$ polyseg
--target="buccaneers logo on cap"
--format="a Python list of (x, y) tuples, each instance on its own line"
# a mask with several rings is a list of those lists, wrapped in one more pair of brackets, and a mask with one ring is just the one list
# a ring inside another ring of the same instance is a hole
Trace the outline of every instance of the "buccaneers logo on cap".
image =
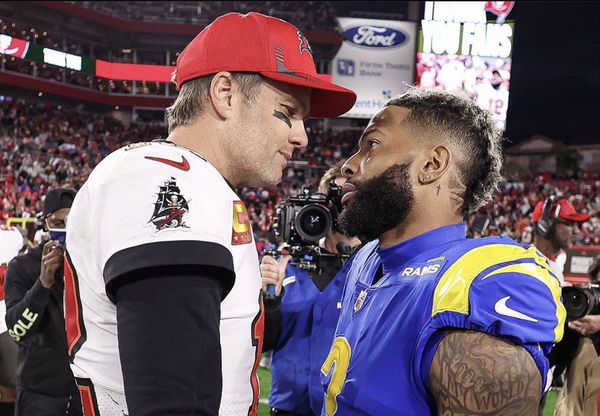
[(181, 194), (175, 178), (172, 177), (160, 187), (152, 216), (149, 222), (155, 226), (157, 232), (166, 229), (182, 228), (187, 230), (189, 227), (185, 223), (183, 218), (189, 211), (188, 201)]
[(299, 31), (297, 31), (297, 35), (299, 40), (300, 40), (299, 47), (300, 54), (302, 54), (304, 50), (305, 51), (306, 51), (312, 55), (312, 50), (308, 41), (304, 35)]

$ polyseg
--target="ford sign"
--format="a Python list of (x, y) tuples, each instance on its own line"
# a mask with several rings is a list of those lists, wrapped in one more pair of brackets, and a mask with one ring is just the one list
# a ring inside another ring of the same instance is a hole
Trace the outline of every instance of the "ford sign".
[(352, 26), (344, 31), (345, 40), (357, 46), (372, 48), (386, 48), (397, 47), (407, 42), (409, 36), (399, 30), (382, 26), (368, 25)]

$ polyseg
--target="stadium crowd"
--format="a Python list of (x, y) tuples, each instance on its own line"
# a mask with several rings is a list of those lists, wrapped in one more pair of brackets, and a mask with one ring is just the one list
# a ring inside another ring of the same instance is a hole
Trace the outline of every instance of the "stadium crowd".
[[(336, 22), (331, 2), (274, 1), (264, 2), (237, 1), (233, 2), (171, 2), (170, 8), (165, 8), (164, 4), (158, 5), (152, 1), (138, 2), (129, 1), (121, 2), (107, 2), (83, 1), (74, 3), (101, 13), (127, 20), (137, 20), (152, 22), (205, 25), (221, 14), (234, 11), (244, 13), (257, 12), (282, 18), (293, 23), (304, 31), (315, 31), (332, 32), (336, 30)], [(171, 95), (175, 94), (175, 88), (168, 89), (167, 83), (157, 82), (131, 82), (100, 78), (93, 75), (52, 65), (26, 61), (14, 56), (1, 56), (0, 61), (2, 69), (57, 82), (118, 94), (166, 95), (167, 91)], [(8, 18), (0, 18), (0, 33), (46, 47), (74, 54), (113, 61), (134, 63), (130, 54), (125, 58), (119, 55), (121, 48), (110, 51), (67, 36), (52, 32), (52, 27), (37, 28), (14, 21)], [(164, 56), (160, 56), (151, 62), (138, 58), (137, 63), (164, 65)], [(173, 65), (176, 54), (172, 52)]]
[[(71, 107), (23, 99), (6, 98), (0, 104), (0, 220), (3, 224), (9, 217), (31, 218), (41, 211), (40, 195), (44, 195), (47, 189), (60, 186), (79, 188), (87, 178), (93, 167), (112, 151), (142, 138), (149, 140), (166, 136), (166, 127), (161, 123), (132, 123), (127, 126), (114, 117), (91, 112), (78, 107)], [(508, 179), (494, 200), (469, 219), (470, 232), (474, 235), (507, 235), (521, 242), (530, 243), (532, 239), (531, 213), (536, 203), (552, 192), (568, 197), (579, 212), (597, 213), (600, 209), (600, 176), (586, 173), (574, 178), (545, 174), (538, 176)], [(298, 193), (305, 187), (316, 189), (321, 173), (338, 161), (353, 153), (359, 133), (353, 129), (338, 131), (327, 128), (322, 119), (311, 119), (307, 125), (310, 146), (298, 153), (288, 167), (281, 186), (273, 188), (244, 189), (242, 194), (247, 203), (257, 242), (274, 241), (272, 218), (278, 205), (282, 203), (287, 195)], [(595, 216), (583, 225), (575, 243), (581, 245), (600, 244), (600, 218)], [(482, 228), (476, 220), (482, 216), (490, 221)]]
[(335, 20), (332, 7), (330, 2), (298, 1), (275, 1), (255, 2), (251, 1), (213, 2), (194, 2), (190, 1), (170, 2), (168, 9), (162, 5), (152, 1), (127, 1), (115, 2), (93, 1), (74, 1), (71, 2), (101, 13), (127, 20), (137, 21), (185, 24), (206, 24), (216, 17), (229, 12), (238, 12), (242, 13), (257, 12), (267, 15), (284, 18), (302, 30), (307, 31), (313, 30), (330, 31), (335, 27)]

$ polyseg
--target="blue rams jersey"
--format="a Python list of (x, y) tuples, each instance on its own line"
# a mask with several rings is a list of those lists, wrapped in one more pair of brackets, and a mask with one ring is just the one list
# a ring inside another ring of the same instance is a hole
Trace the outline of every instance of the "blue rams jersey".
[[(429, 367), (446, 328), (454, 328), (483, 332), (523, 347), (531, 354), (541, 374), (543, 386), (547, 383), (548, 363), (546, 356), (554, 343), (562, 338), (565, 311), (560, 299), (561, 294), (558, 280), (552, 273), (546, 259), (533, 247), (521, 245), (506, 237), (465, 239), (465, 227), (463, 223), (439, 228), (388, 248), (379, 249), (378, 241), (371, 242), (358, 252), (349, 271), (343, 299), (343, 305), (331, 350), (321, 369), (321, 378), (325, 391), (325, 404), (321, 414), (328, 416), (339, 415), (436, 415), (436, 404), (429, 392)], [(372, 285), (373, 279), (380, 265), (384, 276)]]
[(281, 332), (273, 353), (271, 368), (272, 385), (269, 397), (269, 406), (275, 408), (301, 414), (313, 413), (319, 415), (324, 401), (323, 390), (319, 376), (321, 366), (327, 355), (332, 342), (341, 306), (341, 299), (347, 272), (353, 259), (349, 259), (321, 293), (317, 287), (311, 280), (307, 271), (291, 264), (287, 265), (284, 283), (284, 294), (281, 301)]

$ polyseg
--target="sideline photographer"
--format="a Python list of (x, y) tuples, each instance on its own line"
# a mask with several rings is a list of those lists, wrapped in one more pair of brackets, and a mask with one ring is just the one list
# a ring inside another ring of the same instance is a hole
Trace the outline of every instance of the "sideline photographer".
[[(579, 230), (578, 225), (588, 220), (591, 215), (584, 213), (578, 213), (572, 204), (565, 198), (550, 194), (546, 199), (537, 203), (532, 214), (531, 220), (534, 226), (534, 240), (533, 245), (546, 257), (551, 268), (563, 287), (571, 285), (564, 280), (563, 270), (566, 252), (573, 244), (575, 235)], [(556, 366), (552, 371), (553, 377), (553, 384), (560, 385), (560, 378), (566, 366), (565, 358), (568, 354), (563, 352), (569, 350), (569, 346), (573, 337), (569, 336), (567, 329), (563, 340), (553, 349), (548, 358), (551, 366)], [(539, 415), (541, 415), (546, 404), (546, 396), (544, 396), (539, 406)]]
[(548, 258), (549, 263), (562, 286), (565, 285), (563, 273), (564, 261), (560, 261), (560, 256), (564, 255), (565, 251), (573, 245), (575, 235), (579, 230), (578, 225), (590, 219), (590, 214), (584, 213), (578, 213), (572, 204), (566, 198), (550, 195), (545, 201), (541, 201), (536, 205), (531, 218), (534, 224), (535, 236), (533, 245)]
[[(556, 345), (550, 356), (559, 365), (567, 366), (567, 370), (563, 387), (557, 399), (553, 416), (598, 416), (598, 396), (600, 389), (600, 288), (596, 286), (585, 288), (574, 286), (563, 288), (563, 296), (567, 313), (567, 318), (585, 314), (582, 318), (570, 321), (562, 342)], [(600, 254), (594, 260), (587, 271), (592, 285), (600, 284)]]
[[(323, 392), (319, 378), (320, 368), (328, 353), (337, 323), (343, 287), (351, 260), (344, 262), (351, 250), (360, 244), (360, 240), (347, 238), (338, 231), (336, 223), (337, 211), (336, 204), (340, 205), (337, 197), (330, 198), (332, 188), (339, 187), (347, 180), (341, 174), (342, 160), (324, 174), (319, 185), (319, 194), (328, 194), (328, 211), (333, 213), (330, 228), (319, 246), (311, 246), (322, 225), (330, 221), (319, 213), (321, 209), (313, 204), (310, 208), (315, 215), (306, 215), (295, 207), (284, 207), (301, 223), (292, 234), (291, 255), (283, 255), (278, 263), (271, 255), (264, 255), (260, 266), (265, 294), (270, 284), (275, 286), (275, 298), (265, 297), (265, 325), (264, 352), (273, 349), (271, 368), (272, 381), (269, 403), (272, 415), (319, 415), (323, 404)], [(277, 228), (285, 230), (282, 234), (285, 242), (289, 244), (288, 232), (293, 221), (285, 215), (279, 217)]]
[(10, 335), (18, 345), (17, 366), (17, 387), (16, 416), (53, 416), (65, 414), (76, 416), (82, 414), (80, 395), (68, 362), (63, 307), (63, 246), (66, 236), (65, 223), (75, 196), (75, 190), (68, 188), (55, 188), (48, 192), (44, 200), (43, 215), (45, 228), (49, 231), (50, 241), (43, 243), (12, 260), (8, 266), (6, 276), (6, 300), (7, 312), (6, 321)]

